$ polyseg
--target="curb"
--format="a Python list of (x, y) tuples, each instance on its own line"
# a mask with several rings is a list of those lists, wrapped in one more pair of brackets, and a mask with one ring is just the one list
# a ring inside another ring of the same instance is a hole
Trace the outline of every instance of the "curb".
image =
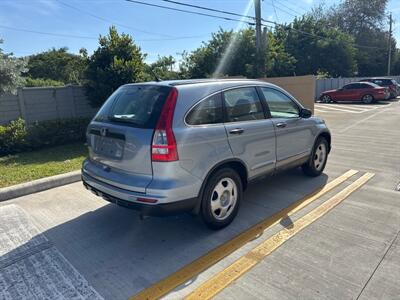
[(56, 187), (76, 182), (81, 180), (81, 170), (71, 172), (53, 176), (40, 179), (3, 188), (0, 188), (0, 202), (3, 201), (22, 196), (42, 191)]

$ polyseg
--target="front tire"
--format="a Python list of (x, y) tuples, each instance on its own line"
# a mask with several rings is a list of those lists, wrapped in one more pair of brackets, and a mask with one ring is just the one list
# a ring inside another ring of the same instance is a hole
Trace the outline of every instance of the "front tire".
[(327, 140), (323, 137), (319, 137), (316, 142), (312, 151), (311, 155), (309, 159), (302, 167), (303, 172), (307, 175), (312, 177), (316, 177), (320, 175), (323, 171), (326, 165), (328, 156), (328, 152), (329, 146)]
[(203, 220), (208, 227), (215, 230), (222, 229), (231, 223), (237, 214), (243, 195), (243, 188), (241, 179), (237, 172), (230, 168), (223, 168), (214, 173), (210, 178), (207, 183), (202, 196), (201, 209), (201, 215)]

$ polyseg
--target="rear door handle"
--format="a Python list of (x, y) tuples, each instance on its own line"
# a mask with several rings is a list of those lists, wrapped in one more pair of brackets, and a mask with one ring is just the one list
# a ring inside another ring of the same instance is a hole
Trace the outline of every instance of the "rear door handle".
[(277, 123), (276, 126), (278, 128), (285, 128), (287, 125), (287, 123), (283, 122), (279, 122), (281, 123)]
[(231, 134), (237, 134), (239, 135), (243, 133), (244, 131), (244, 129), (240, 128), (235, 128), (237, 129), (233, 129), (228, 132)]

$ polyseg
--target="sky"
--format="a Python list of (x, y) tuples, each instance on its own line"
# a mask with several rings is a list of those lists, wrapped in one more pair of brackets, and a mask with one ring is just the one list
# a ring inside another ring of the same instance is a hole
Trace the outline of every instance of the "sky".
[[(182, 52), (194, 50), (204, 41), (209, 39), (212, 32), (216, 32), (220, 27), (226, 29), (236, 29), (247, 25), (234, 21), (230, 21), (166, 10), (159, 8), (145, 6), (121, 0), (0, 0), (0, 38), (5, 41), (0, 47), (7, 53), (12, 52), (16, 56), (24, 56), (47, 50), (53, 47), (68, 47), (70, 52), (77, 53), (82, 46), (87, 49), (90, 55), (98, 46), (98, 36), (107, 34), (110, 25), (115, 25), (119, 32), (129, 33), (147, 56), (146, 62), (154, 62), (158, 56), (169, 55), (179, 58)], [(287, 23), (306, 12), (323, 1), (328, 6), (341, 0), (262, 0), (262, 18), (280, 23)], [(253, 0), (176, 0), (178, 1), (243, 14), (248, 10), (248, 14), (254, 15)], [(400, 43), (400, 0), (389, 0), (388, 11), (392, 11), (395, 22), (394, 27), (394, 36)], [(161, 0), (140, 0), (150, 3), (187, 9), (193, 9), (166, 3)]]

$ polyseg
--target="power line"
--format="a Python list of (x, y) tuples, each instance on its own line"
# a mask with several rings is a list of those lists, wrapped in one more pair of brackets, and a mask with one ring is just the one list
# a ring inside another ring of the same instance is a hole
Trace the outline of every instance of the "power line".
[(271, 0), (271, 3), (273, 7), (275, 15), (277, 21), (279, 22), (279, 19), (277, 14), (276, 9), (274, 2), (274, 0)]
[(85, 10), (83, 10), (79, 8), (64, 2), (60, 0), (54, 0), (61, 4), (69, 8), (90, 16), (96, 19), (103, 21), (107, 23), (111, 23), (116, 25), (122, 27), (146, 34), (172, 38), (173, 36), (165, 34), (157, 33), (148, 31), (133, 27), (123, 24), (116, 22), (110, 19), (105, 18), (101, 16), (97, 15)]
[(248, 18), (254, 20), (255, 20), (255, 17), (246, 15), (239, 14), (237, 13), (224, 11), (207, 7), (190, 4), (180, 2), (176, 1), (168, 0), (160, 0), (162, 1), (178, 5), (190, 7), (200, 9), (214, 12), (226, 14), (236, 16)]
[(297, 14), (300, 12), (296, 11), (285, 4), (281, 1), (280, 0), (276, 0), (278, 3), (290, 11), (295, 12), (293, 13)]
[[(255, 25), (255, 23), (242, 20), (234, 19), (221, 16), (207, 14), (198, 12), (171, 7), (161, 5), (153, 4), (135, 0), (125, 0), (125, 1), (134, 3), (148, 6), (153, 7), (161, 8), (169, 10), (182, 12), (192, 14), (210, 17), (240, 22), (246, 23), (250, 25)], [(266, 20), (261, 17), (261, 21), (272, 24), (276, 26), (282, 26), (286, 29), (292, 30), (318, 39), (322, 39), (332, 41), (336, 40), (321, 36), (313, 34), (297, 29), (290, 27), (286, 27), (282, 24), (272, 21)], [(367, 46), (351, 43), (355, 46), (359, 48), (380, 49), (386, 49), (381, 47)], [(211, 9), (213, 8), (202, 7), (205, 9)], [(183, 4), (177, 1), (172, 2)], [(296, 17), (296, 16), (290, 13), (290, 14)], [(230, 11), (226, 13), (231, 13)], [(243, 15), (245, 17), (249, 17), (244, 15)], [(261, 24), (264, 26), (266, 24)]]
[(98, 39), (97, 37), (85, 36), (76, 35), (66, 34), (54, 33), (39, 31), (27, 29), (11, 27), (2, 25), (0, 25), (0, 29), (1, 28), (9, 30), (24, 32), (39, 34), (43, 35), (54, 36), (69, 38), (88, 39)]
[[(291, 16), (296, 17), (298, 16), (278, 6), (277, 8), (276, 6), (277, 9)], [(272, 5), (274, 6), (273, 3)], [(281, 2), (280, 4), (282, 4)]]
[(279, 0), (278, 2), (284, 1), (289, 4), (297, 8), (299, 8), (305, 12), (309, 11), (307, 10), (309, 9), (305, 9), (302, 5), (301, 7), (299, 4), (292, 3), (291, 1), (287, 0)]
[(137, 4), (154, 7), (161, 8), (169, 10), (182, 12), (191, 14), (204, 16), (232, 21), (245, 23), (251, 25), (255, 25), (255, 23), (253, 22), (237, 19), (209, 14), (198, 12), (187, 10), (170, 7), (156, 4), (149, 3), (133, 0), (125, 0), (125, 1)]
[[(49, 36), (54, 36), (58, 37), (71, 38), (97, 40), (98, 38), (99, 37), (90, 36), (86, 36), (67, 34), (56, 33), (40, 31), (22, 28), (11, 27), (3, 25), (0, 25), (0, 29), (1, 28), (8, 30), (23, 32), (31, 33)], [(194, 39), (204, 37), (207, 35), (198, 35), (196, 36), (190, 36), (174, 37), (158, 39), (140, 39), (134, 40), (137, 42), (146, 42), (167, 41), (177, 40)]]

